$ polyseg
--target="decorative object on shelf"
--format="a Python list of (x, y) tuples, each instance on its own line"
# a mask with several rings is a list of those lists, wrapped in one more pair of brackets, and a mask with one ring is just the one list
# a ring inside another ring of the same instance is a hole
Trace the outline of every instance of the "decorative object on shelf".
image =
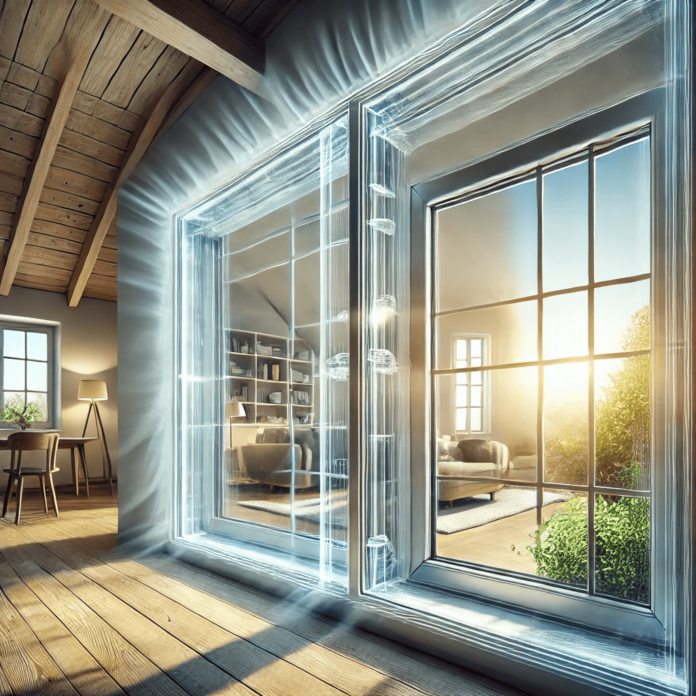
[(243, 384), (242, 388), (242, 392), (241, 394), (243, 403), (248, 401), (248, 386)]
[(231, 341), (231, 351), (237, 353), (239, 352), (239, 341), (238, 337), (234, 336), (232, 336)]
[(310, 405), (309, 395), (307, 392), (294, 390), (293, 395), (295, 404), (302, 405)]
[(81, 380), (78, 388), (78, 392), (77, 396), (78, 400), (89, 401), (90, 403), (83, 431), (82, 437), (85, 437), (88, 428), (90, 417), (93, 411), (98, 436), (102, 451), (104, 477), (108, 478), (111, 494), (113, 496), (112, 468), (103, 425), (97, 402), (104, 401), (108, 399), (107, 387), (105, 382), (101, 380)]
[(349, 353), (339, 353), (327, 359), (326, 366), (329, 376), (335, 381), (339, 381), (344, 382), (349, 380)]
[(240, 351), (243, 354), (248, 354), (249, 350), (249, 346), (247, 342), (242, 340), (241, 344)]
[(275, 381), (279, 381), (280, 379), (280, 365), (277, 363), (273, 363), (272, 366), (272, 380)]
[(278, 391), (279, 392), (271, 392), (268, 397), (268, 399), (269, 403), (276, 404), (281, 404), (282, 400), (282, 393)]
[(264, 381), (269, 379), (269, 374), (268, 367), (269, 367), (268, 363), (264, 363), (262, 373), (263, 371), (263, 377)]
[(257, 342), (256, 351), (257, 349), (257, 354), (265, 356), (272, 356), (272, 347), (263, 345), (261, 342)]
[(278, 346), (272, 346), (271, 348), (273, 357), (274, 356), (281, 357), (282, 355), (282, 349)]
[(297, 360), (308, 361), (309, 359), (309, 351), (303, 350), (304, 351), (299, 351), (295, 356)]

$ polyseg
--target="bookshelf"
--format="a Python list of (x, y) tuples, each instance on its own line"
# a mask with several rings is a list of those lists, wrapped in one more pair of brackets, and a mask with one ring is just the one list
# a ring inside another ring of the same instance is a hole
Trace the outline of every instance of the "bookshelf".
[(311, 425), (314, 417), (314, 353), (306, 341), (299, 339), (291, 339), (264, 333), (232, 329), (227, 329), (225, 333), (226, 363), (226, 375), (225, 402), (241, 401), (247, 414), (247, 422), (235, 422), (235, 426), (264, 424), (269, 425), (287, 426), (292, 416), (299, 425)]

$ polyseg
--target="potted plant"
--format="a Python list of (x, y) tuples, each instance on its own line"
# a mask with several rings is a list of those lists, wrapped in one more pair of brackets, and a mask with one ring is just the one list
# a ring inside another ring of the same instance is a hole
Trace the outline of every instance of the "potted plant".
[(39, 421), (46, 421), (46, 415), (39, 406), (31, 402), (25, 405), (19, 396), (15, 396), (6, 401), (4, 408), (0, 414), (0, 420), (18, 425), (21, 430), (25, 430), (29, 424)]

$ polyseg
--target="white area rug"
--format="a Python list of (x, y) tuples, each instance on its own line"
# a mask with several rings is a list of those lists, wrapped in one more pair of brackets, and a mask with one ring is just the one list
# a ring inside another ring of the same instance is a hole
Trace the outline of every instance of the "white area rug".
[[(437, 532), (443, 534), (450, 534), (485, 525), (491, 522), (518, 514), (536, 508), (536, 491), (512, 488), (505, 488), (496, 492), (495, 499), (491, 501), (489, 494), (478, 495), (453, 502), (455, 507), (438, 509)], [(564, 502), (571, 497), (566, 494), (559, 494), (544, 492), (543, 501), (544, 506), (554, 503)]]
[[(332, 516), (331, 522), (333, 526), (345, 527), (347, 522), (347, 498), (344, 492), (332, 496), (332, 500), (325, 510)], [(295, 502), (295, 518), (305, 520), (319, 524), (320, 520), (320, 498), (312, 498)], [(291, 513), (291, 507), (289, 503), (284, 503), (268, 501), (246, 501), (239, 503), (239, 506), (268, 512), (289, 517)]]
[[(488, 494), (474, 496), (454, 502), (454, 508), (443, 508), (438, 511), (437, 532), (443, 534), (450, 534), (477, 527), (536, 508), (536, 491), (511, 488), (504, 488), (496, 493), (496, 499), (491, 501)], [(295, 518), (320, 524), (320, 506), (318, 497), (295, 502)], [(334, 495), (327, 509), (332, 518), (330, 522), (332, 526), (345, 527), (347, 522), (347, 500), (345, 494)], [(238, 503), (240, 506), (264, 511), (283, 516), (290, 516), (291, 508), (289, 504), (269, 501), (247, 501)], [(543, 502), (545, 506), (553, 503), (564, 502), (571, 497), (567, 494), (556, 494), (545, 492)]]

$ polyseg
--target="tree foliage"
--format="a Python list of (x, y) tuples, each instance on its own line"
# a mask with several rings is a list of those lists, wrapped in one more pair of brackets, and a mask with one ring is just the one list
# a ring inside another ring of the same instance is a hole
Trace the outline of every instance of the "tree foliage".
[[(624, 466), (632, 461), (640, 449), (646, 458), (649, 450), (649, 422), (650, 408), (649, 399), (650, 355), (622, 359), (622, 366), (609, 376), (610, 382), (596, 408), (595, 420), (596, 468), (598, 483), (611, 486), (620, 484), (619, 477)], [(649, 307), (645, 306), (634, 314), (623, 336), (622, 347), (626, 352), (649, 349), (650, 331), (650, 318)], [(650, 463), (644, 460), (643, 465)]]
[(32, 402), (25, 405), (19, 396), (14, 396), (6, 401), (4, 408), (0, 414), (0, 421), (18, 423), (20, 420), (20, 416), (23, 416), (27, 423), (46, 420), (46, 415), (39, 406)]

